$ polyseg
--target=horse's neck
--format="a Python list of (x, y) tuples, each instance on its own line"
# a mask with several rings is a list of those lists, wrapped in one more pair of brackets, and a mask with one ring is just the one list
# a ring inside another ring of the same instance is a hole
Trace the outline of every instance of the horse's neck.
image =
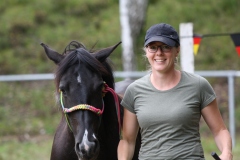
[[(104, 111), (103, 115), (102, 119), (103, 117), (103, 122), (105, 126), (117, 126), (118, 128), (118, 122), (117, 107), (119, 107), (115, 105), (118, 105), (116, 104), (117, 102), (114, 98), (114, 97), (110, 92), (109, 95), (108, 93), (104, 99), (105, 108)], [(119, 106), (120, 106), (120, 110), (122, 110), (122, 106), (121, 108), (120, 103), (122, 99), (118, 94), (117, 96), (119, 105), (118, 103)], [(122, 118), (122, 113), (121, 116)]]
[(57, 130), (55, 134), (53, 143), (52, 147), (51, 160), (57, 160), (55, 159), (62, 160), (76, 160), (78, 159), (76, 154), (68, 154), (71, 153), (75, 153), (74, 147), (75, 145), (74, 137), (72, 133), (69, 129), (67, 123), (66, 124), (64, 113), (62, 116), (62, 119), (59, 124), (57, 128)]
[(118, 138), (120, 137), (118, 127), (118, 122), (116, 108), (114, 99), (112, 95), (110, 94), (106, 94), (105, 101), (105, 107), (104, 112), (102, 116), (102, 122), (99, 131), (99, 139), (101, 148), (101, 152), (104, 153), (104, 159), (116, 159), (117, 155), (117, 147), (120, 139)]

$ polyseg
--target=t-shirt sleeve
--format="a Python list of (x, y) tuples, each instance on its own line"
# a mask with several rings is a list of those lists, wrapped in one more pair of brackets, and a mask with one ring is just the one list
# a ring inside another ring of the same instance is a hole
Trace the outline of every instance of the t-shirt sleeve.
[(133, 90), (134, 88), (132, 84), (130, 84), (126, 90), (126, 91), (123, 98), (121, 102), (121, 105), (128, 110), (133, 113), (136, 114), (134, 108), (134, 93), (133, 95), (134, 91)]
[(199, 82), (200, 84), (199, 83), (200, 90), (200, 94), (201, 106), (200, 106), (202, 110), (204, 108), (209, 104), (215, 99), (216, 99), (216, 95), (211, 85), (210, 84), (205, 78), (201, 77), (200, 78)]

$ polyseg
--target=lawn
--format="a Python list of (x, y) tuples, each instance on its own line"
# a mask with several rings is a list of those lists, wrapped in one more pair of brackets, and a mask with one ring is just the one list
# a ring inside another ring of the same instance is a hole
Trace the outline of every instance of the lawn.
[(32, 137), (28, 137), (30, 136), (26, 135), (22, 137), (11, 136), (1, 137), (0, 144), (0, 160), (48, 160), (50, 159), (50, 155), (52, 142), (52, 136), (48, 135), (43, 135)]
[[(17, 160), (15, 159), (22, 160), (49, 160), (50, 158), (51, 147), (52, 143), (52, 138), (54, 138), (50, 135), (39, 135), (41, 136), (31, 137), (5, 137), (1, 138), (0, 143), (0, 160)], [(214, 151), (219, 152), (214, 142), (212, 137), (208, 137), (204, 136), (205, 137), (202, 137), (203, 146), (205, 153), (206, 160), (214, 160), (211, 156), (211, 152)], [(238, 157), (240, 157), (240, 137), (237, 137), (237, 140), (236, 145), (233, 150), (234, 159), (232, 160), (239, 160)]]

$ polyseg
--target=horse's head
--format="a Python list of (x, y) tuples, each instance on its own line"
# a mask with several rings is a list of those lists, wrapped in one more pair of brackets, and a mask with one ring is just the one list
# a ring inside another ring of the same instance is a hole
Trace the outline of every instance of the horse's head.
[(101, 121), (101, 115), (104, 110), (103, 92), (106, 82), (108, 86), (113, 87), (114, 80), (111, 68), (106, 61), (107, 58), (120, 43), (108, 48), (102, 49), (98, 51), (91, 53), (80, 43), (73, 41), (66, 48), (63, 54), (61, 54), (51, 49), (45, 44), (41, 44), (44, 48), (47, 56), (58, 65), (55, 76), (56, 86), (57, 90), (59, 90), (58, 97), (64, 113), (66, 117), (65, 127), (73, 134), (75, 141), (75, 150), (80, 160), (91, 159), (95, 159), (99, 150), (98, 131)]

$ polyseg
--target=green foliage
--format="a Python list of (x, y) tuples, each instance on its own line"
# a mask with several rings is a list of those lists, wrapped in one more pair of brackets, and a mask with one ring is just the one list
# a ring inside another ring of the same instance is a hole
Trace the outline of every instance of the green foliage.
[[(2, 25), (0, 29), (0, 46), (3, 52), (0, 63), (2, 67), (1, 66), (0, 74), (10, 74), (33, 73), (49, 72), (49, 68), (52, 68), (52, 64), (45, 62), (47, 61), (42, 48), (39, 44), (43, 42), (47, 44), (57, 51), (62, 52), (65, 46), (72, 40), (77, 40), (83, 42), (89, 49), (97, 42), (97, 48), (103, 48), (114, 44), (120, 41), (120, 33), (118, 9), (118, 5), (117, 1), (102, 1), (97, 0), (83, 1), (67, 1), (63, 0), (39, 1), (29, 1), (24, 1), (0, 2), (0, 5), (3, 10), (0, 18), (0, 22)], [(118, 55), (120, 57), (120, 50)], [(34, 68), (31, 66), (35, 64)], [(9, 9), (5, 9), (6, 6)], [(116, 16), (112, 16), (113, 13)], [(9, 57), (9, 52), (11, 53)], [(8, 57), (7, 62), (6, 57)]]
[[(2, 50), (0, 62), (1, 66), (0, 74), (40, 73), (45, 72), (49, 72), (52, 65), (48, 63), (41, 47), (38, 43), (43, 42), (47, 44), (57, 51), (62, 52), (65, 46), (72, 40), (77, 40), (83, 42), (89, 49), (97, 42), (96, 48), (101, 48), (113, 45), (121, 40), (120, 35), (119, 8), (118, 1), (106, 0), (108, 1), (98, 0), (80, 1), (76, 0), (68, 1), (64, 0), (36, 1), (23, 0), (23, 1), (12, 0), (10, 1), (4, 1), (0, 2), (1, 13), (0, 22), (2, 24), (0, 30), (0, 47)], [(145, 25), (141, 34), (137, 40), (136, 52), (138, 70), (146, 70), (146, 63), (142, 58), (142, 50), (144, 35), (146, 30), (150, 25), (161, 22), (169, 23), (178, 29), (180, 23), (187, 22), (192, 22), (194, 25), (194, 32), (200, 34), (234, 33), (239, 31), (238, 23), (240, 22), (239, 13), (240, 2), (236, 0), (209, 1), (205, 0), (186, 0), (176, 1), (154, 0), (150, 0), (147, 12)], [(196, 70), (238, 70), (240, 66), (240, 60), (235, 50), (235, 47), (230, 36), (207, 37), (202, 39), (198, 54), (195, 58), (195, 66)], [(122, 70), (121, 55), (121, 47), (110, 57), (118, 70)], [(36, 64), (33, 70), (33, 64)]]

